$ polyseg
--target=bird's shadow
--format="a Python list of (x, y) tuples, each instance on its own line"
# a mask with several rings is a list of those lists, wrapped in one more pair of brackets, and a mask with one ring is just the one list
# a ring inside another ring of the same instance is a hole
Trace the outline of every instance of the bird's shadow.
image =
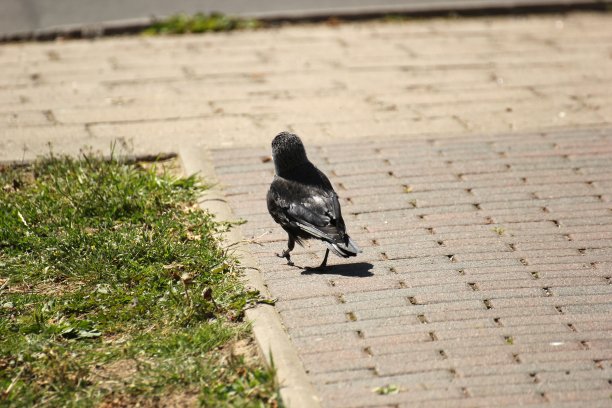
[(357, 262), (357, 263), (333, 265), (329, 265), (323, 268), (306, 268), (300, 273), (303, 275), (311, 275), (315, 274), (320, 275), (337, 275), (351, 277), (369, 277), (374, 275), (371, 271), (373, 265), (366, 262)]

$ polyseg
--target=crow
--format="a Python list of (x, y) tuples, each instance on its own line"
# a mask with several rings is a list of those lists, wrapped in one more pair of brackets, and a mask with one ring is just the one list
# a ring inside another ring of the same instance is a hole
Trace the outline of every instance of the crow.
[(277, 256), (287, 259), (289, 265), (293, 265), (290, 256), (296, 242), (301, 245), (308, 239), (318, 239), (324, 242), (327, 247), (323, 261), (318, 268), (325, 268), (330, 250), (337, 255), (345, 258), (355, 256), (361, 251), (346, 233), (346, 229), (337, 195), (326, 175), (308, 160), (303, 143), (297, 135), (282, 131), (272, 140), (272, 150), (275, 169), (275, 175), (267, 195), (267, 208), (272, 217), (288, 234), (287, 249)]

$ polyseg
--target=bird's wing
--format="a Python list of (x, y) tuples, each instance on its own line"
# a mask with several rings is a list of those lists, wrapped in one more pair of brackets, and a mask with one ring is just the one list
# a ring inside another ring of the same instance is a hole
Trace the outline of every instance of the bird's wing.
[(324, 191), (319, 188), (310, 188), (304, 185), (292, 183), (277, 178), (272, 184), (268, 196), (268, 209), (278, 223), (299, 229), (317, 238), (328, 241), (336, 241), (344, 235), (344, 223), (342, 219), (337, 194), (333, 191)]

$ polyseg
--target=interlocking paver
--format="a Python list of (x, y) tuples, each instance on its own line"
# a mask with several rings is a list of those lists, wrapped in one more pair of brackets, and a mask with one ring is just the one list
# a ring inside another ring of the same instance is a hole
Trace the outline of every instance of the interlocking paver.
[[(601, 394), (587, 397), (588, 392), (611, 390), (609, 374), (598, 369), (595, 362), (612, 360), (612, 327), (611, 244), (612, 206), (602, 199), (594, 180), (607, 181), (609, 172), (597, 171), (594, 177), (580, 171), (593, 158), (600, 161), (596, 168), (612, 171), (612, 129), (545, 132), (540, 134), (505, 136), (491, 144), (489, 135), (451, 140), (434, 138), (425, 143), (397, 139), (350, 146), (332, 145), (308, 146), (339, 188), (349, 232), (365, 249), (355, 261), (334, 260), (328, 272), (301, 276), (299, 269), (278, 268), (282, 262), (269, 256), (286, 245), (283, 234), (272, 234), (262, 247), (252, 247), (262, 260), (270, 289), (278, 298), (282, 317), (326, 406), (357, 406), (414, 403), (418, 406), (478, 406), (482, 403), (515, 404), (519, 397), (540, 405), (601, 400)], [(248, 219), (243, 231), (251, 238), (261, 231), (277, 229), (262, 205), (243, 204), (239, 196), (228, 197), (237, 214)], [(260, 164), (232, 168), (232, 177), (240, 178), (263, 198), (268, 183), (259, 183)], [(409, 152), (415, 161), (427, 164), (423, 172), (405, 171), (396, 163), (398, 151)], [(372, 389), (390, 384), (397, 384), (401, 391), (391, 397), (377, 395)], [(295, 258), (310, 256), (305, 262), (315, 262), (319, 255), (314, 242), (307, 251), (296, 251)], [(386, 186), (383, 195), (367, 194), (380, 181)], [(566, 155), (581, 152), (579, 165)], [(227, 167), (221, 167), (221, 179), (229, 181)], [(504, 162), (503, 167), (486, 167), (496, 159)], [(286, 307), (296, 296), (302, 298), (289, 311)], [(427, 390), (413, 388), (417, 378)], [(464, 163), (458, 168), (444, 163)], [(220, 149), (219, 158), (228, 153)]]

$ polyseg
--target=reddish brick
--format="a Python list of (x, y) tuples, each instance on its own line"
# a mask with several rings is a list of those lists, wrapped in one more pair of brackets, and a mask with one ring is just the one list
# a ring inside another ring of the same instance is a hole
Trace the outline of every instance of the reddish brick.
[(541, 288), (546, 287), (553, 288), (554, 286), (553, 294), (556, 294), (556, 289), (562, 287), (569, 286), (574, 287), (580, 285), (602, 285), (606, 283), (603, 278), (595, 277), (584, 277), (584, 276), (573, 278), (547, 278), (539, 276), (539, 279), (522, 280), (518, 279), (498, 281), (483, 281), (479, 279), (474, 279), (477, 283), (477, 287), (481, 290), (485, 290), (509, 288)]
[(523, 298), (503, 298), (491, 299), (491, 303), (493, 308), (515, 307), (520, 306), (524, 307), (553, 305), (554, 306), (578, 305), (591, 304), (610, 303), (612, 299), (609, 295), (595, 294), (597, 295), (581, 296), (575, 296), (577, 295), (559, 297), (559, 296)]
[(460, 338), (456, 338), (444, 340), (438, 340), (432, 341), (431, 336), (427, 332), (428, 336), (420, 342), (407, 342), (401, 341), (381, 343), (372, 343), (372, 341), (378, 340), (383, 338), (366, 339), (365, 343), (369, 345), (369, 349), (374, 356), (421, 351), (434, 351), (439, 353), (442, 350), (446, 350), (454, 348), (469, 347), (473, 350), (475, 347), (500, 346), (507, 346), (503, 336)]
[[(442, 398), (459, 398), (463, 395), (460, 389), (450, 385), (445, 388), (432, 390), (417, 388), (406, 387), (406, 390), (402, 389), (400, 392), (386, 395), (381, 395), (373, 391), (373, 389), (362, 389), (348, 388), (328, 394), (322, 393), (324, 403), (332, 406), (348, 408), (352, 407), (375, 406), (383, 406), (390, 407), (402, 402), (409, 402), (412, 404), (420, 404), (421, 401), (434, 400)], [(329, 395), (333, 395), (333, 398), (325, 398)]]
[(330, 324), (302, 327), (297, 327), (288, 331), (293, 339), (304, 337), (310, 337), (342, 332), (355, 332), (360, 331), (366, 333), (372, 331), (385, 330), (390, 327), (407, 327), (420, 324), (420, 322), (415, 315), (405, 315), (403, 316), (374, 319), (351, 321), (347, 321), (337, 324)]
[(505, 365), (501, 364), (486, 366), (459, 366), (456, 371), (461, 378), (465, 377), (469, 378), (474, 377), (502, 375), (521, 373), (563, 372), (577, 370), (591, 370), (595, 367), (591, 361), (580, 360), (582, 361), (555, 361), (538, 363), (536, 362), (516, 364), (516, 361), (512, 364)]
[[(419, 407), (424, 408), (465, 408), (482, 407), (505, 406), (533, 406), (533, 404), (541, 403), (545, 400), (540, 395), (526, 394), (515, 394), (513, 395), (506, 395), (486, 397), (473, 397), (457, 399), (444, 399), (423, 402), (419, 404)], [(408, 404), (401, 404), (399, 408), (409, 408), (414, 406), (413, 402)]]
[(352, 370), (359, 369), (368, 369), (374, 367), (374, 362), (372, 358), (366, 355), (365, 357), (348, 359), (341, 359), (335, 358), (332, 360), (324, 360), (316, 358), (311, 361), (309, 360), (303, 361), (305, 369), (307, 373), (321, 373)]
[(443, 369), (450, 369), (457, 366), (486, 366), (509, 363), (514, 363), (512, 356), (508, 354), (497, 354), (463, 358), (443, 359), (438, 353), (434, 353), (434, 358), (428, 358), (429, 356), (422, 353), (405, 354), (389, 355), (377, 359), (376, 369), (379, 374), (384, 376), (405, 373), (424, 372)]
[(489, 300), (493, 303), (499, 299), (510, 298), (516, 300), (521, 300), (526, 297), (527, 299), (544, 295), (540, 288), (519, 288), (517, 289), (506, 289), (479, 291), (468, 290), (454, 293), (433, 293), (415, 294), (415, 299), (417, 304), (421, 303), (423, 304), (472, 299)]
[(363, 339), (359, 338), (356, 332), (340, 332), (325, 335), (292, 339), (293, 344), (294, 344), (299, 352), (304, 353), (314, 353), (323, 351), (344, 350), (354, 348), (361, 348), (363, 343)]
[[(546, 395), (554, 406), (565, 406), (560, 403), (568, 401), (578, 401), (577, 407), (587, 407), (591, 408), (604, 407), (609, 407), (610, 401), (610, 395), (609, 384), (608, 387), (603, 387), (599, 389), (579, 390), (572, 391), (560, 390), (556, 390), (553, 392), (547, 392)], [(585, 382), (584, 381), (579, 384), (589, 384), (591, 381)], [(599, 385), (602, 383), (598, 383), (594, 385)]]
[(600, 350), (578, 350), (558, 352), (525, 353), (519, 355), (522, 361), (529, 363), (530, 362), (564, 361), (583, 360), (607, 360), (612, 359), (612, 346), (610, 349)]
[(351, 382), (357, 380), (364, 379), (368, 381), (372, 381), (376, 378), (374, 369), (364, 368), (366, 369), (361, 369), (320, 373), (313, 373), (309, 376), (315, 384), (330, 384), (346, 382)]

